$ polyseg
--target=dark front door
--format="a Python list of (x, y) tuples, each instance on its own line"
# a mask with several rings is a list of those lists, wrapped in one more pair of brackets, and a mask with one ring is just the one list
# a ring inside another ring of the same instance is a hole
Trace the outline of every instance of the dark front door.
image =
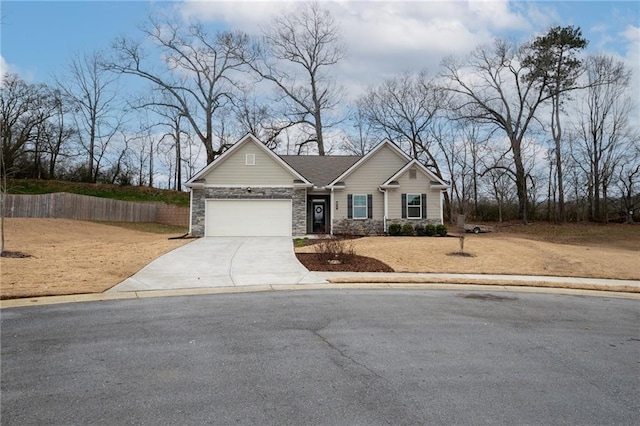
[(312, 205), (313, 232), (314, 233), (326, 233), (325, 226), (325, 208), (326, 208), (324, 200), (320, 201), (313, 200)]

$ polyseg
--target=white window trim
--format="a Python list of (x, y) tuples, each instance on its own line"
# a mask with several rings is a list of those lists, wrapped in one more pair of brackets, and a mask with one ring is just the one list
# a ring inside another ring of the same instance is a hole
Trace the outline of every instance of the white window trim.
[[(352, 218), (355, 220), (361, 220), (368, 219), (368, 198), (367, 194), (352, 194)], [(363, 197), (364, 199), (364, 206), (362, 205), (358, 205), (357, 207), (361, 208), (364, 207), (364, 216), (356, 216), (356, 201), (356, 197)]]
[[(407, 193), (406, 207), (407, 211), (407, 219), (422, 219), (422, 194), (416, 193)], [(417, 196), (420, 203), (419, 205), (413, 205), (409, 204), (412, 197), (413, 196)], [(418, 208), (419, 212), (418, 216), (411, 216), (410, 213), (410, 208)]]

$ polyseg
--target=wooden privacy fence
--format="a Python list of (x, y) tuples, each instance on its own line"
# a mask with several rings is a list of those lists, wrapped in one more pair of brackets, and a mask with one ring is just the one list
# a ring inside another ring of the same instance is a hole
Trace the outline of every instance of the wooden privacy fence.
[(189, 222), (189, 208), (169, 206), (164, 203), (145, 203), (131, 202), (67, 193), (51, 193), (53, 194), (30, 195), (4, 194), (4, 217), (27, 218), (60, 218), (82, 220), (124, 222), (154, 222), (187, 227)]

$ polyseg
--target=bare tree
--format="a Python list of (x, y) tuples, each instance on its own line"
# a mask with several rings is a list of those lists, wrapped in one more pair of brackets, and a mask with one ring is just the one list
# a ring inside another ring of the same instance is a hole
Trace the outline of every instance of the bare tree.
[(145, 37), (152, 42), (159, 52), (164, 68), (156, 69), (150, 64), (148, 54), (143, 47), (143, 43), (124, 38), (117, 39), (114, 44), (116, 59), (106, 64), (107, 68), (115, 72), (137, 76), (151, 82), (155, 89), (165, 92), (169, 100), (167, 106), (177, 109), (182, 117), (187, 120), (204, 147), (207, 155), (207, 163), (211, 162), (228, 147), (223, 144), (214, 147), (214, 129), (215, 115), (231, 101), (238, 83), (233, 74), (239, 70), (247, 56), (244, 52), (248, 43), (248, 37), (241, 33), (221, 32), (211, 37), (200, 24), (191, 24), (185, 27), (181, 23), (169, 22), (160, 23), (152, 18), (150, 26), (142, 30)]
[(263, 32), (263, 43), (257, 47), (255, 60), (247, 60), (252, 69), (264, 79), (276, 85), (279, 93), (278, 101), (282, 104), (282, 113), (288, 122), (284, 126), (298, 125), (307, 126), (312, 130), (308, 136), (300, 145), (316, 143), (319, 155), (325, 155), (326, 149), (323, 131), (337, 123), (327, 121), (326, 113), (337, 107), (342, 97), (342, 90), (336, 86), (335, 81), (328, 72), (330, 68), (346, 56), (346, 48), (342, 40), (339, 27), (328, 10), (323, 8), (316, 2), (300, 4), (299, 8), (292, 13), (277, 16)]
[[(165, 119), (164, 125), (168, 126), (168, 130), (163, 134), (159, 140), (158, 149), (162, 151), (166, 140), (170, 140), (169, 148), (173, 153), (172, 157), (167, 154), (167, 161), (169, 165), (169, 182), (168, 187), (171, 188), (171, 181), (173, 178), (173, 189), (178, 190), (182, 190), (182, 168), (183, 156), (182, 149), (183, 141), (186, 140), (186, 133), (182, 126), (183, 122), (183, 117), (176, 109), (164, 109), (166, 110), (156, 112)], [(173, 164), (173, 174), (170, 172)]]
[(5, 74), (0, 90), (0, 135), (1, 143), (0, 148), (3, 161), (0, 173), (4, 176), (23, 173), (32, 166), (25, 164), (29, 161), (26, 156), (29, 151), (33, 154), (34, 149), (30, 145), (37, 144), (38, 133), (42, 128), (43, 124), (55, 113), (56, 105), (49, 89), (46, 85), (28, 83), (13, 74)]
[(107, 153), (107, 149), (120, 128), (123, 116), (123, 107), (118, 102), (117, 76), (110, 74), (101, 64), (103, 53), (96, 51), (88, 54), (77, 56), (72, 59), (66, 76), (56, 78), (60, 90), (74, 109), (74, 117), (79, 133), (79, 140), (87, 154), (86, 179), (91, 182), (96, 182), (100, 173), (101, 162)]
[(284, 122), (278, 119), (272, 105), (266, 102), (260, 101), (258, 97), (246, 90), (241, 97), (234, 103), (233, 114), (235, 120), (239, 126), (241, 134), (250, 133), (254, 135), (270, 149), (276, 149), (280, 142), (282, 132), (295, 125), (289, 122)]
[[(459, 213), (466, 214), (470, 209), (474, 217), (478, 217), (479, 196), (481, 189), (480, 174), (486, 166), (482, 160), (486, 155), (486, 145), (493, 134), (487, 133), (483, 127), (472, 121), (455, 120), (459, 126), (455, 126), (455, 132), (448, 141), (442, 140), (443, 146), (448, 146), (448, 157), (451, 164), (451, 174), (452, 195), (456, 198)], [(467, 207), (470, 203), (472, 208)]]
[(428, 135), (434, 125), (438, 114), (445, 107), (446, 94), (425, 72), (415, 75), (406, 72), (400, 76), (384, 80), (381, 84), (371, 89), (362, 97), (358, 101), (358, 109), (375, 130), (379, 131), (398, 144), (413, 158), (424, 158), (427, 164), (432, 167), (437, 168), (437, 163), (432, 152), (432, 141)]
[(619, 169), (617, 183), (620, 194), (620, 208), (627, 223), (633, 223), (634, 212), (640, 208), (640, 177), (640, 161), (637, 160), (640, 153), (640, 149), (636, 149), (634, 153), (635, 161), (626, 164), (622, 164)]
[[(445, 118), (440, 113), (444, 111), (448, 95), (435, 81), (424, 72), (417, 74), (405, 73), (397, 77), (386, 79), (379, 85), (371, 89), (358, 100), (358, 108), (367, 123), (375, 130), (385, 135), (399, 145), (411, 157), (420, 160), (440, 178), (444, 178), (442, 167), (450, 168), (450, 158), (445, 158), (444, 164), (438, 160), (438, 155), (447, 157), (448, 151), (445, 145), (451, 136), (442, 133), (448, 130), (440, 124), (439, 118)], [(445, 192), (445, 209), (450, 212), (450, 195)]]
[(8, 178), (23, 173), (27, 162), (27, 152), (30, 144), (37, 143), (36, 139), (39, 130), (46, 121), (53, 113), (54, 105), (51, 101), (50, 91), (47, 86), (28, 83), (13, 74), (4, 74), (0, 83), (0, 235), (0, 254), (4, 253), (5, 243), (5, 204), (8, 187)]
[(606, 197), (608, 186), (614, 176), (616, 167), (620, 162), (621, 157), (627, 149), (640, 135), (637, 128), (630, 121), (634, 105), (628, 91), (631, 73), (625, 69), (623, 63), (615, 60), (611, 57), (598, 55), (589, 58), (587, 65), (588, 90), (580, 102), (580, 118), (576, 129), (581, 141), (581, 148), (574, 153), (589, 178), (589, 191), (590, 219), (598, 221), (606, 220), (606, 211), (602, 205)]
[(509, 166), (515, 179), (518, 199), (518, 216), (526, 223), (528, 219), (528, 178), (523, 155), (523, 141), (536, 119), (536, 113), (541, 104), (549, 98), (543, 87), (529, 79), (523, 78), (531, 71), (521, 64), (527, 53), (527, 49), (515, 47), (505, 41), (497, 40), (492, 47), (479, 47), (462, 62), (457, 62), (453, 57), (443, 61), (444, 76), (449, 82), (448, 90), (457, 96), (457, 102), (454, 108), (462, 118), (475, 121), (502, 131), (509, 140), (513, 161)]
[(78, 134), (77, 129), (73, 126), (68, 124), (67, 120), (71, 107), (66, 103), (60, 91), (56, 89), (52, 92), (55, 110), (52, 116), (47, 122), (43, 123), (44, 129), (42, 133), (44, 148), (48, 156), (47, 160), (48, 166), (47, 179), (56, 179), (56, 177), (60, 158), (67, 158), (71, 155), (67, 149), (70, 141)]
[(378, 133), (366, 117), (366, 113), (364, 109), (364, 105), (357, 105), (351, 116), (351, 122), (353, 122), (353, 127), (354, 131), (350, 131), (346, 130), (341, 145), (341, 149), (351, 154), (356, 155), (363, 156), (373, 149), (379, 141)]

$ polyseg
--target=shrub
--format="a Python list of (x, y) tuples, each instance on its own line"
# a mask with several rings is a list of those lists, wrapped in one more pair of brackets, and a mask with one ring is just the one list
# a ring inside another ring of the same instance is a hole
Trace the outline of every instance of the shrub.
[(417, 224), (414, 228), (415, 232), (417, 236), (426, 236), (426, 230), (425, 226), (421, 225), (422, 224)]
[(402, 224), (401, 233), (404, 236), (413, 236), (414, 234), (414, 229), (413, 225), (409, 223), (405, 223), (403, 226)]
[(428, 236), (432, 236), (436, 235), (436, 228), (434, 225), (430, 224), (427, 224), (425, 228), (425, 235)]
[(391, 223), (388, 227), (388, 234), (392, 236), (397, 236), (401, 234), (401, 225), (398, 223)]
[(437, 236), (446, 237), (447, 235), (447, 229), (445, 225), (444, 224), (440, 224), (435, 227), (435, 232)]
[(316, 254), (322, 261), (327, 262), (331, 260), (338, 260), (343, 263), (347, 263), (354, 257), (355, 253), (354, 245), (352, 240), (341, 238), (328, 238), (324, 239), (314, 247)]

